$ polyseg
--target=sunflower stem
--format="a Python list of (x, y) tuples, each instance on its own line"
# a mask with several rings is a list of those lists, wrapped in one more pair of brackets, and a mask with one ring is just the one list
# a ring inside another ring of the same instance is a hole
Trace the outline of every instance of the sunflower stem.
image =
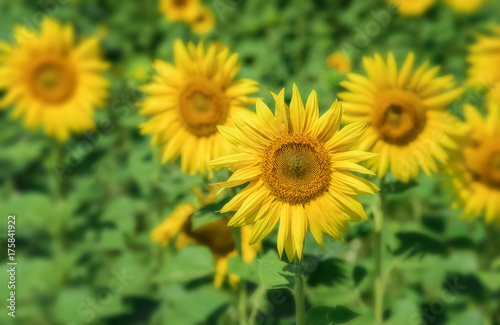
[(373, 213), (375, 225), (374, 230), (375, 267), (375, 286), (374, 290), (375, 296), (375, 320), (377, 324), (383, 324), (384, 298), (384, 281), (382, 271), (382, 251), (383, 247), (382, 234), (384, 217), (383, 210), (384, 197), (382, 192), (384, 189), (384, 178), (382, 178), (380, 187), (382, 191), (375, 197), (374, 202)]
[(247, 286), (246, 281), (242, 280), (239, 281), (238, 288), (239, 292), (238, 297), (238, 309), (240, 320), (240, 324), (243, 325), (248, 325), (248, 305), (247, 290)]
[[(295, 273), (294, 295), (296, 315), (296, 325), (306, 325), (305, 303), (304, 282), (303, 276), (302, 272)], [(294, 258), (294, 265), (297, 266), (301, 264), (298, 257), (296, 255)]]

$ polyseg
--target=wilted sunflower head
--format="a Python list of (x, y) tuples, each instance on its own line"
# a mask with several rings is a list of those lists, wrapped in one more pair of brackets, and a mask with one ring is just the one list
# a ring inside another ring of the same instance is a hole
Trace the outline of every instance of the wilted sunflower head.
[[(221, 218), (193, 229), (192, 218), (197, 210), (193, 204), (183, 204), (176, 208), (161, 224), (151, 231), (150, 237), (154, 242), (161, 243), (164, 247), (168, 245), (170, 241), (176, 238), (175, 249), (181, 249), (189, 244), (197, 244), (207, 247), (212, 253), (214, 257), (216, 269), (214, 284), (217, 288), (221, 287), (226, 276), (228, 276), (230, 284), (234, 286), (238, 283), (239, 279), (238, 275), (228, 274), (228, 260), (232, 257), (237, 255), (233, 236), (225, 218)], [(250, 263), (255, 258), (257, 250), (261, 249), (260, 245), (249, 245), (249, 234), (252, 230), (252, 226), (248, 226), (241, 229), (241, 242), (242, 258), (245, 262)], [(203, 196), (199, 191), (195, 191), (202, 206), (214, 203), (215, 197), (215, 191), (211, 191), (208, 196)]]
[(458, 144), (465, 131), (462, 123), (444, 109), (463, 93), (463, 89), (452, 89), (455, 85), (453, 76), (436, 77), (439, 68), (428, 68), (429, 62), (425, 63), (413, 72), (414, 54), (410, 53), (399, 71), (394, 56), (390, 52), (386, 62), (377, 54), (372, 58), (365, 57), (363, 61), (367, 76), (352, 73), (348, 75), (349, 81), (344, 81), (340, 84), (349, 91), (340, 93), (339, 97), (343, 99), (345, 111), (343, 119), (344, 123), (361, 122), (369, 123), (369, 127), (359, 145), (358, 149), (371, 151), (379, 155), (368, 161), (367, 166), (383, 178), (388, 168), (396, 178), (405, 182), (417, 177), (420, 169), (429, 174), (437, 171), (436, 160), (442, 163), (447, 161), (450, 151), (458, 148)]
[(446, 168), (450, 180), (448, 184), (454, 191), (456, 198), (455, 207), (464, 207), (463, 217), (477, 217), (484, 214), (486, 222), (490, 223), (494, 221), (500, 223), (500, 105), (490, 104), (487, 115), (483, 117), (477, 109), (470, 105), (465, 105), (464, 110), (469, 131), (468, 135), (462, 143), (461, 149)]
[[(254, 101), (248, 95), (258, 90), (256, 82), (248, 79), (234, 80), (240, 68), (237, 54), (230, 54), (229, 49), (216, 43), (211, 43), (206, 49), (202, 42), (197, 46), (190, 42), (186, 47), (180, 40), (176, 40), (174, 46), (175, 66), (160, 60), (155, 60), (154, 67), (158, 75), (154, 76), (152, 82), (143, 88), (147, 96), (141, 104), (140, 114), (152, 116), (149, 120), (141, 125), (142, 134), (153, 134), (152, 145), (161, 145), (162, 162), (176, 159), (181, 155), (181, 167), (183, 172), (206, 174), (209, 161), (229, 152), (229, 146), (217, 129), (218, 125), (233, 125), (232, 114), (247, 110), (244, 105)], [(213, 174), (210, 167), (209, 175)]]
[(42, 126), (47, 134), (63, 141), (68, 139), (71, 132), (80, 132), (96, 127), (93, 120), (95, 107), (103, 104), (103, 100), (107, 95), (109, 84), (103, 77), (102, 72), (109, 66), (99, 56), (99, 41), (96, 36), (77, 43), (74, 40), (73, 28), (69, 25), (62, 25), (52, 19), (46, 18), (42, 23), (40, 32), (36, 33), (24, 27), (15, 28), (16, 43), (12, 45), (0, 42), (0, 89), (6, 92), (0, 103), (0, 108), (5, 108), (11, 105), (16, 106), (11, 116), (16, 119), (23, 117), (25, 126), (32, 129)]
[(351, 149), (362, 136), (366, 127), (366, 123), (354, 123), (339, 130), (341, 115), (341, 104), (336, 101), (324, 115), (320, 117), (316, 92), (311, 92), (305, 107), (295, 84), (289, 108), (284, 102), (284, 89), (278, 95), (274, 95), (276, 103), (275, 114), (261, 101), (257, 100), (256, 113), (246, 113), (232, 116), (236, 127), (219, 126), (219, 130), (232, 145), (236, 153), (214, 160), (211, 164), (215, 167), (226, 167), (234, 172), (227, 182), (213, 184), (214, 187), (227, 188), (247, 183), (249, 184), (223, 207), (221, 212), (237, 211), (228, 224), (234, 226), (254, 225), (250, 243), (257, 243), (270, 233), (279, 221), (278, 242), (278, 250), (281, 255), (284, 249), (289, 260), (293, 260), (295, 255), (302, 259), (304, 237), (309, 228), (318, 243), (324, 246), (324, 232), (342, 241), (341, 232), (346, 232), (349, 228), (347, 221), (359, 221), (366, 216), (362, 206), (356, 198), (357, 194), (373, 193), (379, 189), (368, 181), (350, 172), (357, 172), (367, 174), (374, 174), (356, 163), (375, 156), (372, 154)]

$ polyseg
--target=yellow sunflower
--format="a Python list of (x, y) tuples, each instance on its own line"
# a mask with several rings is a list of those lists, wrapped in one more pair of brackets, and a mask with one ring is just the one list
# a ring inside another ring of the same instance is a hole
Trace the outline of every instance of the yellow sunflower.
[[(242, 106), (253, 101), (246, 96), (257, 91), (257, 82), (248, 79), (234, 80), (240, 68), (237, 54), (230, 54), (228, 48), (215, 43), (210, 44), (206, 50), (201, 42), (197, 47), (191, 42), (186, 49), (182, 41), (177, 40), (174, 45), (175, 67), (158, 59), (154, 64), (154, 68), (158, 74), (150, 84), (146, 85), (143, 89), (147, 95), (143, 103), (140, 113), (144, 115), (151, 115), (150, 120), (141, 125), (143, 134), (153, 134), (152, 145), (161, 145), (162, 162), (169, 160), (175, 160), (178, 156), (182, 156), (181, 168), (183, 172), (206, 174), (207, 165), (210, 160), (229, 153), (230, 147), (227, 142), (217, 130), (217, 125), (233, 125), (231, 115), (238, 112), (247, 110)], [(209, 169), (210, 176), (213, 171)]]
[(168, 19), (172, 21), (191, 21), (198, 12), (201, 5), (200, 0), (160, 0), (160, 9), (166, 17)]
[(0, 42), (0, 89), (5, 92), (4, 96), (0, 101), (0, 109), (15, 105), (12, 115), (13, 119), (24, 118), (24, 123), (27, 128), (34, 129), (40, 126), (44, 127), (45, 133), (62, 141), (67, 140), (71, 132), (80, 132), (96, 127), (93, 120), (95, 107), (103, 105), (103, 101), (107, 94), (109, 85), (107, 81), (102, 76), (102, 72), (109, 66), (99, 57), (99, 40), (95, 36), (75, 44), (72, 26), (62, 25), (55, 21), (47, 18), (43, 21), (41, 30), (38, 34), (24, 27), (19, 27), (15, 29), (16, 44), (12, 45)]
[(259, 99), (256, 105), (256, 112), (232, 115), (236, 127), (219, 126), (220, 131), (228, 141), (232, 143), (235, 153), (215, 160), (210, 164), (215, 167), (227, 167), (234, 172), (228, 181), (212, 185), (222, 189), (250, 183), (222, 208), (221, 212), (237, 211), (229, 222), (230, 226), (243, 226), (255, 223), (249, 244), (258, 243), (272, 231), (279, 220), (278, 243), (280, 257), (284, 248), (290, 262), (296, 254), (300, 260), (302, 256), (304, 238), (309, 227), (317, 242), (324, 247), (324, 232), (342, 241), (341, 232), (347, 232), (349, 228), (347, 221), (359, 221), (366, 216), (362, 206), (356, 198), (357, 194), (373, 193), (379, 189), (368, 181), (349, 172), (351, 171), (367, 174), (373, 173), (356, 163), (374, 156), (374, 154), (353, 150), (349, 150), (361, 137), (366, 127), (366, 123), (354, 123), (338, 131), (341, 118), (341, 104), (336, 101), (320, 119), (316, 92), (311, 93), (304, 108), (298, 89), (294, 84), (290, 107), (286, 106), (284, 99), (284, 88), (278, 95), (274, 95), (276, 103), (275, 114)]
[(390, 4), (397, 8), (398, 12), (404, 16), (419, 16), (423, 14), (433, 6), (435, 1), (433, 0), (388, 0)]
[(463, 124), (451, 114), (443, 109), (457, 99), (463, 93), (463, 89), (453, 89), (455, 84), (453, 75), (436, 77), (439, 67), (428, 68), (429, 62), (425, 63), (413, 72), (414, 54), (410, 53), (399, 72), (393, 54), (389, 53), (386, 64), (378, 53), (374, 58), (363, 57), (363, 63), (368, 77), (352, 73), (347, 75), (350, 81), (344, 81), (340, 84), (351, 92), (339, 93), (340, 98), (344, 100), (344, 114), (343, 119), (344, 123), (365, 122), (370, 124), (359, 145), (359, 150), (366, 150), (379, 154), (365, 163), (382, 178), (389, 168), (396, 178), (406, 182), (411, 178), (417, 178), (420, 168), (427, 174), (437, 171), (435, 159), (441, 162), (447, 161), (449, 155), (447, 150), (458, 148), (458, 139), (464, 132)]
[[(196, 244), (204, 246), (210, 249), (214, 257), (215, 267), (216, 271), (214, 279), (214, 286), (220, 289), (227, 275), (230, 284), (234, 287), (239, 281), (239, 276), (228, 273), (228, 262), (230, 258), (237, 255), (235, 244), (230, 228), (227, 225), (226, 219), (222, 218), (210, 223), (204, 225), (196, 229), (192, 229), (191, 219), (196, 211), (194, 204), (183, 204), (176, 208), (169, 217), (164, 220), (161, 224), (151, 231), (150, 235), (152, 240), (157, 243), (161, 243), (164, 247), (168, 246), (169, 242), (176, 237), (175, 248), (179, 250), (189, 244)], [(252, 225), (241, 228), (241, 242), (242, 258), (244, 262), (249, 263), (256, 257), (257, 251), (261, 249), (261, 245), (249, 245), (248, 239), (252, 230)], [(213, 203), (215, 198), (215, 191), (206, 198), (201, 198), (200, 202), (201, 206), (208, 204)]]
[(445, 3), (449, 6), (454, 10), (458, 12), (471, 13), (479, 9), (480, 5), (481, 7), (485, 1), (483, 0), (445, 0)]
[(211, 10), (204, 6), (200, 6), (198, 11), (189, 22), (190, 25), (193, 31), (198, 34), (205, 34), (210, 32), (214, 27), (215, 23), (215, 19), (213, 14)]
[(488, 114), (485, 119), (474, 106), (468, 105), (464, 107), (467, 125), (470, 132), (462, 144), (460, 154), (446, 167), (450, 177), (449, 185), (453, 188), (457, 198), (454, 207), (464, 206), (463, 218), (471, 217), (475, 218), (484, 213), (486, 222), (490, 223), (494, 221), (500, 223), (500, 105), (490, 104)]
[(327, 61), (328, 66), (344, 74), (346, 74), (351, 71), (351, 65), (349, 57), (343, 52), (336, 52), (328, 56)]
[(470, 67), (468, 71), (468, 84), (472, 86), (488, 88), (500, 84), (500, 25), (491, 28), (493, 34), (489, 35), (478, 35), (476, 43), (469, 47), (469, 54), (466, 60), (470, 63)]

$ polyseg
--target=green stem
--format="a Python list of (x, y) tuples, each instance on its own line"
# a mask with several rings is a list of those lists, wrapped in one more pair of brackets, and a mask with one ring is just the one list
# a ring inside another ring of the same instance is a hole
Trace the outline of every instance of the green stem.
[[(384, 292), (385, 288), (382, 270), (382, 253), (383, 245), (382, 234), (384, 217), (383, 212), (383, 205), (384, 201), (383, 194), (379, 193), (375, 198), (375, 202), (373, 212), (374, 220), (375, 224), (374, 231), (375, 265), (375, 286), (374, 290), (375, 294), (375, 320), (377, 324), (383, 324), (384, 298)], [(383, 191), (384, 179), (382, 179), (380, 188), (381, 187)]]
[(242, 280), (241, 279), (238, 285), (238, 309), (240, 320), (240, 324), (243, 325), (248, 325), (248, 305), (247, 290), (246, 281)]
[[(296, 315), (296, 325), (306, 325), (305, 303), (304, 281), (302, 272), (296, 272), (295, 276), (294, 295)], [(297, 266), (301, 265), (297, 256), (295, 256), (294, 261), (294, 265)]]

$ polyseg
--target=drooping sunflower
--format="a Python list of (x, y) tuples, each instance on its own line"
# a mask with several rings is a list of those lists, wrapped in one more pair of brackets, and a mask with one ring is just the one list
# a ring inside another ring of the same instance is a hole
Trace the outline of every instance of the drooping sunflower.
[(332, 54), (328, 56), (327, 61), (328, 66), (344, 74), (346, 74), (351, 71), (351, 63), (349, 57), (343, 52), (338, 52), (332, 53)]
[(467, 57), (470, 67), (468, 71), (468, 84), (475, 87), (488, 88), (490, 96), (500, 96), (497, 92), (500, 92), (500, 26), (495, 26), (491, 28), (493, 34), (489, 35), (478, 35), (476, 43), (469, 47), (469, 54)]
[(211, 10), (204, 6), (200, 6), (198, 11), (189, 22), (191, 28), (195, 33), (200, 34), (205, 34), (210, 32), (214, 28), (215, 22), (215, 18)]
[(397, 8), (398, 12), (404, 16), (419, 16), (423, 14), (433, 6), (435, 1), (433, 0), (388, 0), (390, 4)]
[(453, 188), (456, 198), (455, 207), (464, 207), (463, 218), (476, 218), (483, 214), (487, 223), (495, 222), (500, 223), (500, 105), (490, 104), (488, 113), (485, 119), (475, 107), (468, 104), (464, 108), (467, 125), (469, 129), (468, 135), (462, 143), (460, 152), (446, 167), (450, 180), (448, 185)]
[(445, 0), (445, 3), (449, 6), (454, 10), (458, 12), (469, 13), (475, 12), (476, 11), (482, 6), (485, 1), (483, 0)]
[[(197, 46), (190, 42), (187, 47), (178, 39), (174, 45), (175, 66), (160, 60), (155, 61), (154, 68), (158, 74), (151, 83), (142, 88), (147, 95), (141, 106), (140, 114), (153, 116), (149, 120), (141, 125), (143, 134), (153, 134), (152, 146), (161, 145), (162, 162), (174, 160), (181, 155), (181, 167), (183, 172), (206, 174), (207, 167), (209, 161), (222, 155), (229, 153), (230, 147), (227, 142), (217, 130), (217, 125), (233, 125), (231, 115), (238, 112), (248, 110), (242, 106), (253, 101), (248, 95), (257, 91), (257, 82), (246, 79), (234, 80), (240, 68), (237, 54), (230, 54), (228, 47), (214, 43), (210, 44), (206, 50), (202, 43)], [(213, 170), (209, 169), (210, 176)]]
[(367, 166), (382, 178), (388, 169), (397, 179), (407, 182), (410, 178), (417, 178), (420, 168), (427, 174), (438, 171), (435, 159), (442, 163), (447, 161), (449, 155), (448, 150), (457, 149), (460, 137), (464, 132), (463, 123), (443, 109), (457, 99), (463, 93), (463, 89), (453, 89), (455, 84), (453, 75), (436, 77), (439, 67), (428, 68), (429, 62), (424, 63), (413, 74), (414, 53), (409, 53), (405, 62), (399, 72), (393, 54), (389, 53), (386, 64), (378, 53), (372, 58), (364, 57), (363, 62), (368, 77), (352, 73), (347, 75), (350, 81), (344, 81), (340, 84), (350, 91), (338, 94), (344, 101), (343, 123), (366, 122), (370, 125), (360, 142), (359, 150), (366, 150), (379, 154), (366, 162)]
[(175, 21), (191, 21), (198, 12), (201, 6), (200, 0), (160, 0), (160, 9), (168, 20)]
[[(233, 287), (237, 285), (240, 278), (236, 275), (228, 273), (228, 262), (230, 258), (237, 255), (234, 239), (230, 229), (227, 225), (227, 220), (222, 218), (197, 228), (193, 230), (191, 219), (196, 211), (196, 207), (192, 204), (182, 204), (175, 209), (170, 216), (165, 219), (161, 224), (151, 231), (150, 235), (152, 240), (157, 243), (161, 243), (165, 248), (175, 237), (175, 248), (179, 250), (190, 244), (195, 244), (204, 246), (210, 249), (214, 257), (215, 269), (214, 286), (220, 288), (223, 284), (226, 276)], [(249, 237), (252, 230), (252, 225), (241, 228), (241, 242), (242, 258), (244, 262), (249, 263), (256, 257), (257, 251), (261, 249), (261, 245), (249, 245)], [(215, 190), (206, 197), (198, 195), (198, 198), (202, 207), (215, 201)]]
[(309, 96), (305, 108), (298, 90), (294, 84), (290, 108), (284, 102), (284, 88), (278, 95), (274, 95), (276, 103), (274, 116), (271, 111), (261, 100), (257, 100), (256, 113), (242, 113), (233, 115), (235, 127), (220, 126), (219, 130), (232, 145), (236, 153), (214, 160), (211, 164), (215, 167), (226, 167), (234, 172), (228, 181), (212, 185), (222, 189), (250, 183), (222, 208), (221, 212), (237, 211), (228, 224), (232, 226), (243, 226), (254, 223), (250, 244), (258, 243), (273, 230), (279, 220), (279, 227), (277, 244), (280, 257), (284, 249), (290, 262), (296, 255), (302, 259), (304, 237), (309, 228), (319, 245), (324, 246), (324, 233), (336, 238), (342, 240), (341, 232), (347, 232), (349, 228), (347, 221), (359, 221), (366, 216), (362, 206), (355, 195), (373, 193), (379, 189), (368, 181), (351, 173), (351, 171), (367, 174), (373, 173), (356, 163), (374, 156), (374, 154), (349, 149), (361, 138), (366, 127), (366, 123), (353, 123), (339, 131), (341, 116), (341, 104), (337, 100), (320, 119), (317, 97), (314, 91)]
[(45, 129), (45, 133), (62, 141), (67, 140), (72, 132), (80, 132), (96, 127), (93, 120), (95, 107), (103, 105), (103, 101), (107, 95), (109, 86), (107, 80), (102, 76), (102, 72), (108, 67), (108, 63), (104, 62), (99, 55), (99, 41), (97, 37), (92, 37), (75, 44), (73, 29), (71, 25), (62, 25), (51, 19), (47, 18), (42, 22), (41, 29), (39, 33), (20, 26), (15, 29), (15, 44), (0, 43), (0, 87), (5, 93), (0, 102), (0, 109), (15, 105), (12, 115), (14, 119), (23, 118), (25, 126), (31, 130), (41, 126)]

